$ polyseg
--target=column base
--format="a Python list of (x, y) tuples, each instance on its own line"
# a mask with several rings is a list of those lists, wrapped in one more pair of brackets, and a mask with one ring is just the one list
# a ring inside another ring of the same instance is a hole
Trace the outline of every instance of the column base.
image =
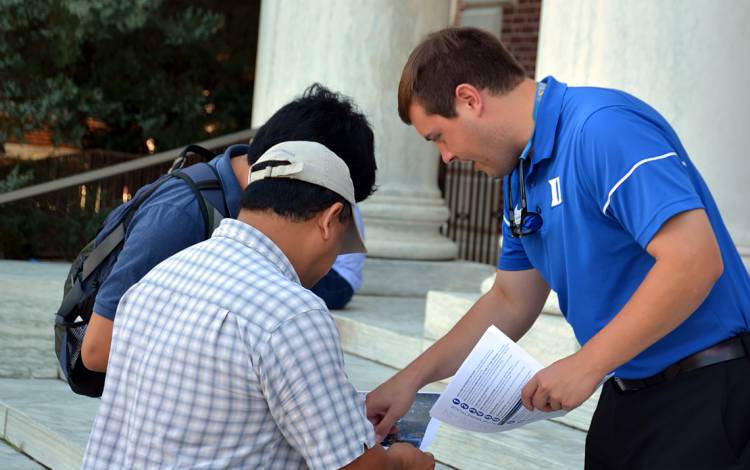
[(456, 244), (439, 233), (439, 228), (449, 218), (449, 211), (440, 198), (399, 197), (377, 194), (360, 205), (365, 227), (368, 257), (419, 260), (448, 260), (457, 258), (458, 250)]

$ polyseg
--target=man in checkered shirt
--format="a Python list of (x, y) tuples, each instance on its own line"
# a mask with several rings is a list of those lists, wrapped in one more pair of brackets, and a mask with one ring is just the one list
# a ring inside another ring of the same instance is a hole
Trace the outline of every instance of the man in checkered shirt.
[[(365, 251), (351, 208), (372, 192), (375, 172), (374, 155), (360, 155), (346, 161), (319, 143), (293, 140), (273, 146), (253, 165), (238, 220), (225, 219), (209, 240), (186, 249), (159, 264), (125, 294), (118, 307), (104, 393), (85, 454), (83, 469), (138, 468), (267, 468), (271, 469), (320, 468), (433, 468), (434, 459), (407, 444), (396, 444), (385, 451), (375, 440), (373, 428), (365, 416), (364, 405), (345, 373), (337, 328), (323, 301), (307, 289), (326, 274), (338, 254)], [(351, 179), (351, 165), (370, 167), (369, 177)]]

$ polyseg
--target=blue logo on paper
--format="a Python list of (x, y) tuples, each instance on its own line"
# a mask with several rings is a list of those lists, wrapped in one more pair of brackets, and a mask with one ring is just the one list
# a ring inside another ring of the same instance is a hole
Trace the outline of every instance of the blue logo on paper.
[(461, 401), (457, 398), (454, 398), (452, 401), (452, 403), (456, 405), (460, 405)]
[(477, 410), (476, 409), (472, 407), (472, 408), (469, 409), (469, 412), (473, 414), (476, 414), (477, 412)]
[(492, 420), (493, 419), (491, 415), (488, 414), (484, 416), (484, 419), (488, 420)]
[(461, 408), (465, 410), (469, 408), (469, 405), (465, 403), (462, 403), (460, 406)]

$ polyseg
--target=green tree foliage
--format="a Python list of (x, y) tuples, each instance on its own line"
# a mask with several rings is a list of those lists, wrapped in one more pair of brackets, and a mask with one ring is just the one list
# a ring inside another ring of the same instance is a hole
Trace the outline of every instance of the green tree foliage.
[(48, 128), (56, 141), (87, 148), (101, 148), (138, 153), (146, 152), (145, 140), (152, 138), (159, 149), (168, 149), (236, 130), (249, 127), (259, 8), (259, 0), (129, 0), (0, 0), (0, 144), (9, 139), (21, 141), (24, 132)]

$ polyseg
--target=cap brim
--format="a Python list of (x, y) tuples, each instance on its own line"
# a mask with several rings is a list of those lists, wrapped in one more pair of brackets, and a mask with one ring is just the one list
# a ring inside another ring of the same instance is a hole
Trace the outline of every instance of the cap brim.
[(365, 246), (361, 238), (360, 234), (362, 231), (359, 226), (359, 223), (356, 217), (352, 214), (350, 221), (345, 232), (340, 254), (355, 253), (366, 253), (367, 251)]

